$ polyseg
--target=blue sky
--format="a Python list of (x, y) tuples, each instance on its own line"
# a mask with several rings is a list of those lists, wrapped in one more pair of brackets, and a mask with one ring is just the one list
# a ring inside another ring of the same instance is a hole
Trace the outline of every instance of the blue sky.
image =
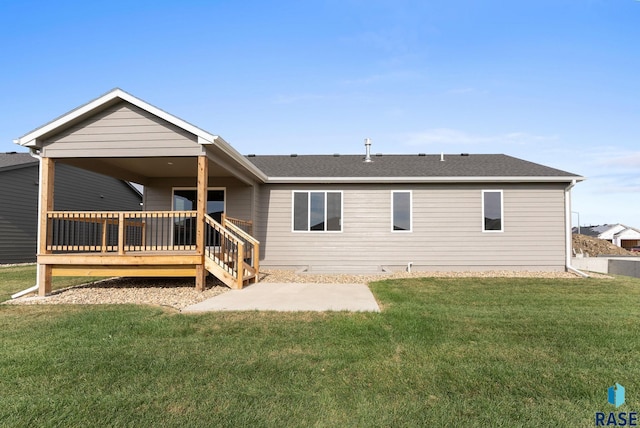
[(640, 0), (446, 1), (367, 0), (291, 1), (62, 1), (0, 0), (0, 95), (0, 151), (21, 150), (12, 140), (56, 117), (117, 87), (223, 138), (244, 154), (363, 153), (363, 138), (372, 138), (374, 153), (504, 153), (589, 177), (574, 188), (573, 210), (579, 212), (581, 225), (620, 222), (640, 228)]

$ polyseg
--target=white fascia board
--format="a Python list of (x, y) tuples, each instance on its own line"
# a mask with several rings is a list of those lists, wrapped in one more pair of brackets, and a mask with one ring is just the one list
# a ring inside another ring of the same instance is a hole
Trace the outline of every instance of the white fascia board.
[(15, 140), (14, 143), (27, 147), (36, 147), (38, 138), (60, 127), (99, 108), (103, 105), (117, 98), (124, 100), (144, 110), (197, 136), (199, 144), (212, 144), (216, 137), (209, 133), (152, 105), (145, 102), (118, 88), (113, 90), (102, 96), (86, 104), (79, 107), (35, 130)]
[(128, 93), (118, 88), (84, 105), (79, 107), (14, 141), (14, 143), (27, 147), (38, 147), (38, 138), (74, 120), (86, 115), (117, 98), (136, 106), (196, 136), (198, 145), (216, 145), (247, 170), (262, 181), (266, 181), (267, 176), (239, 153), (220, 137), (209, 133)]
[(557, 183), (566, 183), (575, 180), (576, 182), (585, 180), (585, 177), (563, 177), (558, 177), (269, 177), (266, 183), (290, 183), (294, 184), (313, 183), (414, 183), (475, 183), (490, 182), (513, 183), (534, 182)]
[(60, 127), (69, 122), (92, 111), (93, 110), (119, 96), (124, 92), (118, 89), (112, 91), (90, 102), (77, 108), (58, 118), (40, 127), (14, 141), (18, 144), (24, 146), (32, 147), (36, 145), (37, 138)]
[(241, 165), (252, 174), (257, 177), (264, 182), (268, 181), (267, 175), (261, 170), (248, 160), (228, 143), (220, 136), (215, 136), (214, 138), (216, 146), (235, 161)]
[(117, 93), (112, 98), (118, 97), (132, 104), (153, 114), (158, 117), (191, 133), (197, 136), (199, 144), (212, 144), (217, 137), (165, 111), (143, 101), (135, 97), (120, 89), (116, 89), (113, 93)]
[(36, 147), (36, 141), (37, 140), (33, 139), (26, 141), (22, 141), (22, 138), (18, 139), (14, 139), (13, 142), (15, 144), (21, 145), (21, 146), (30, 148), (32, 147)]
[(219, 138), (217, 136), (213, 136), (213, 139), (208, 139), (201, 136), (198, 136), (198, 144), (203, 145), (210, 145), (214, 143), (215, 139)]

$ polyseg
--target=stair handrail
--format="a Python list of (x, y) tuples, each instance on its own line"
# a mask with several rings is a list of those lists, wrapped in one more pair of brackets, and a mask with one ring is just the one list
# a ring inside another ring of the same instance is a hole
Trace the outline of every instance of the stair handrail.
[(231, 223), (238, 227), (247, 233), (251, 235), (253, 234), (253, 220), (245, 220), (232, 217), (228, 216), (224, 213), (222, 213), (220, 223), (224, 225)]
[(238, 235), (248, 241), (253, 245), (261, 243), (251, 235), (243, 230), (235, 224), (225, 218), (221, 226), (227, 229)]
[[(237, 253), (233, 254), (229, 252), (225, 245), (221, 245), (221, 257), (212, 256), (205, 251), (206, 255), (232, 276), (238, 288), (242, 288), (245, 275), (244, 269), (248, 269), (250, 273), (254, 274), (256, 283), (258, 278), (259, 248), (259, 241), (236, 226), (231, 223), (227, 223), (226, 227), (205, 213), (205, 223), (212, 228), (225, 237), (231, 240), (237, 249)], [(225, 260), (228, 259), (234, 262), (232, 268)], [(248, 264), (243, 259), (248, 258), (252, 261)], [(246, 257), (245, 251), (249, 252), (250, 256)], [(245, 242), (247, 243), (249, 248), (245, 248)]]
[(259, 270), (260, 248), (260, 241), (256, 239), (251, 235), (232, 222), (228, 217), (223, 215), (222, 220), (222, 226), (243, 239), (250, 245), (245, 249), (250, 255), (251, 262), (249, 265), (255, 272), (256, 278), (255, 282), (258, 282)]

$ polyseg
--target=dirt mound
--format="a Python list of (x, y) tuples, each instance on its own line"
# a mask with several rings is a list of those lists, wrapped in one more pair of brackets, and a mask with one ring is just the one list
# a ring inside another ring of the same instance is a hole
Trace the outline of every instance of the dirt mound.
[(574, 254), (580, 254), (581, 252), (592, 257), (603, 255), (630, 256), (638, 256), (638, 253), (631, 252), (616, 246), (608, 241), (580, 234), (573, 234), (572, 237)]

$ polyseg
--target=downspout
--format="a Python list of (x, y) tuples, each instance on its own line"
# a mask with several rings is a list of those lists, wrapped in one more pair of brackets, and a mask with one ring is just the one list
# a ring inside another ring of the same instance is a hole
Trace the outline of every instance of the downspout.
[[(41, 188), (42, 178), (42, 171), (41, 162), (42, 158), (37, 152), (37, 148), (29, 148), (29, 154), (33, 157), (38, 160), (39, 164), (39, 179), (38, 186), (39, 184), (38, 211), (38, 220), (37, 243), (37, 248), (40, 248), (41, 231), (40, 230), (40, 217), (41, 213), (40, 206), (42, 187)], [(11, 298), (14, 299), (38, 290), (40, 282), (40, 269), (36, 268), (36, 285), (11, 295)]]
[(572, 245), (571, 210), (571, 189), (577, 184), (575, 179), (565, 188), (565, 221), (566, 249), (565, 247), (566, 255), (566, 263), (565, 267), (567, 271), (574, 273), (585, 278), (589, 278), (589, 275), (571, 266)]

